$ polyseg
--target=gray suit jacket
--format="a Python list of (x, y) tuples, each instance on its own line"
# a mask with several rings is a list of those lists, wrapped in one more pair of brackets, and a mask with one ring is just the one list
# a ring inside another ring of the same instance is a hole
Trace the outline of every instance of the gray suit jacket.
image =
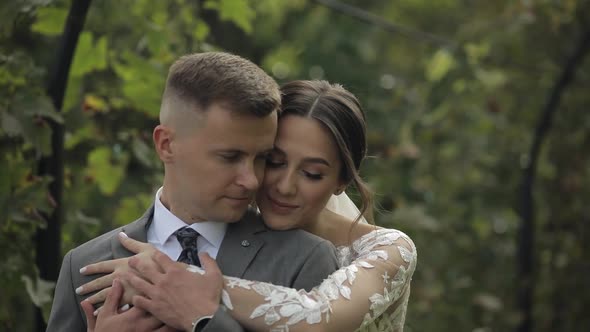
[[(332, 244), (316, 236), (300, 230), (280, 231), (273, 231), (266, 228), (258, 214), (249, 210), (239, 222), (229, 224), (225, 236), (218, 253), (216, 260), (224, 275), (268, 282), (293, 288), (310, 290), (338, 268), (334, 248)], [(123, 231), (132, 238), (147, 243), (147, 229), (153, 219), (153, 205), (141, 218), (127, 225), (104, 234), (68, 252), (64, 257), (56, 288), (52, 309), (48, 324), (47, 332), (85, 332), (87, 327), (84, 314), (79, 304), (86, 296), (79, 296), (74, 292), (77, 287), (99, 276), (84, 276), (79, 273), (79, 269), (91, 263), (131, 256), (132, 254), (121, 245), (117, 237), (118, 232)], [(220, 309), (206, 327), (204, 331), (244, 331), (228, 313)]]

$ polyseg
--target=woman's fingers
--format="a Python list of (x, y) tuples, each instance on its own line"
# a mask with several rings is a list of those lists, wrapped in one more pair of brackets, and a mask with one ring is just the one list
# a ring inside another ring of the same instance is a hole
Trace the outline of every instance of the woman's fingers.
[(87, 332), (94, 332), (94, 331), (96, 324), (96, 318), (93, 313), (94, 313), (94, 308), (91, 302), (85, 300), (80, 303), (83, 310), (85, 314), (87, 322), (87, 326), (88, 326)]
[(76, 289), (76, 293), (79, 295), (83, 295), (95, 291), (104, 289), (111, 286), (114, 278), (116, 277), (114, 273), (95, 279), (81, 286)]
[(122, 245), (127, 249), (132, 252), (136, 254), (143, 252), (150, 251), (155, 249), (151, 244), (138, 241), (135, 240), (127, 236), (127, 234), (123, 232), (120, 232), (118, 236), (119, 236), (119, 240)]
[(112, 288), (108, 287), (87, 298), (86, 301), (89, 301), (91, 304), (96, 305), (96, 304), (105, 302), (105, 301), (109, 294)]
[[(134, 273), (149, 281), (153, 283), (157, 282), (161, 276), (162, 272), (158, 264), (153, 259), (149, 258), (142, 257), (141, 255), (138, 255), (131, 257), (128, 264)], [(159, 251), (155, 253), (160, 253)]]
[(127, 264), (127, 258), (120, 258), (122, 259), (111, 260), (99, 262), (92, 264), (86, 266), (80, 269), (80, 273), (84, 275), (89, 275), (101, 273), (101, 274), (112, 273), (118, 267), (123, 266)]

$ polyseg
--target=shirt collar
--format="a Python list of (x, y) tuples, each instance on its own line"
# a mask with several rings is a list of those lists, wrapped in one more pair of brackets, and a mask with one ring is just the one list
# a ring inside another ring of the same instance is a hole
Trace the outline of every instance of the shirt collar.
[[(175, 231), (183, 227), (187, 226), (187, 224), (172, 213), (164, 206), (160, 199), (161, 194), (163, 187), (161, 187), (156, 193), (154, 209), (153, 225), (156, 237), (158, 242), (163, 245)], [(219, 248), (226, 232), (227, 224), (222, 222), (205, 221), (203, 222), (198, 222), (188, 226), (192, 228), (200, 234), (207, 241), (217, 248)]]

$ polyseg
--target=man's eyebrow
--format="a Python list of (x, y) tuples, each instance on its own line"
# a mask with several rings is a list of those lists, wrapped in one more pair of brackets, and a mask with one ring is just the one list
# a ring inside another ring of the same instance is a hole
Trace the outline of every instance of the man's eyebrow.
[[(303, 162), (308, 163), (317, 163), (325, 165), (329, 167), (331, 167), (330, 163), (326, 160), (324, 158), (314, 157), (308, 157), (303, 159)], [(278, 147), (275, 147), (275, 150), (284, 155), (286, 155), (286, 153)]]

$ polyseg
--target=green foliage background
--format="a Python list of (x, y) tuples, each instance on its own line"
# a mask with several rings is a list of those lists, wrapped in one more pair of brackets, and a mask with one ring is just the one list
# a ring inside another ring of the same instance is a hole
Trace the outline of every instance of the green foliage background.
[[(472, 1), (449, 0), (345, 1), (406, 29), (393, 33), (331, 10), (317, 0), (93, 1), (72, 64), (64, 107), (57, 113), (43, 90), (71, 1), (59, 0), (19, 0), (0, 3), (0, 326), (4, 331), (30, 331), (33, 303), (48, 312), (51, 302), (52, 282), (41, 280), (34, 265), (34, 232), (45, 224), (39, 214), (55, 207), (46, 187), (52, 179), (36, 176), (39, 157), (51, 154), (49, 118), (65, 124), (65, 222), (62, 229), (62, 253), (101, 233), (137, 218), (150, 203), (161, 180), (162, 168), (152, 149), (151, 130), (157, 122), (159, 103), (168, 67), (180, 54), (223, 49), (254, 60), (281, 82), (296, 79), (325, 79), (342, 84), (360, 97), (369, 118), (370, 159), (364, 164), (364, 175), (378, 194), (378, 224), (403, 230), (416, 241), (420, 262), (414, 278), (407, 320), (407, 331), (505, 331), (515, 328), (520, 318), (516, 305), (517, 267), (518, 188), (540, 112), (573, 49), (590, 23), (590, 4), (584, 0)], [(586, 109), (589, 104), (590, 61), (581, 64), (557, 111), (554, 125), (542, 151), (534, 194), (537, 202), (534, 317), (537, 331), (580, 331), (590, 326), (584, 307), (590, 304), (590, 292), (587, 287), (590, 209), (590, 114)], [(435, 39), (412, 31), (428, 32), (441, 38)]]

